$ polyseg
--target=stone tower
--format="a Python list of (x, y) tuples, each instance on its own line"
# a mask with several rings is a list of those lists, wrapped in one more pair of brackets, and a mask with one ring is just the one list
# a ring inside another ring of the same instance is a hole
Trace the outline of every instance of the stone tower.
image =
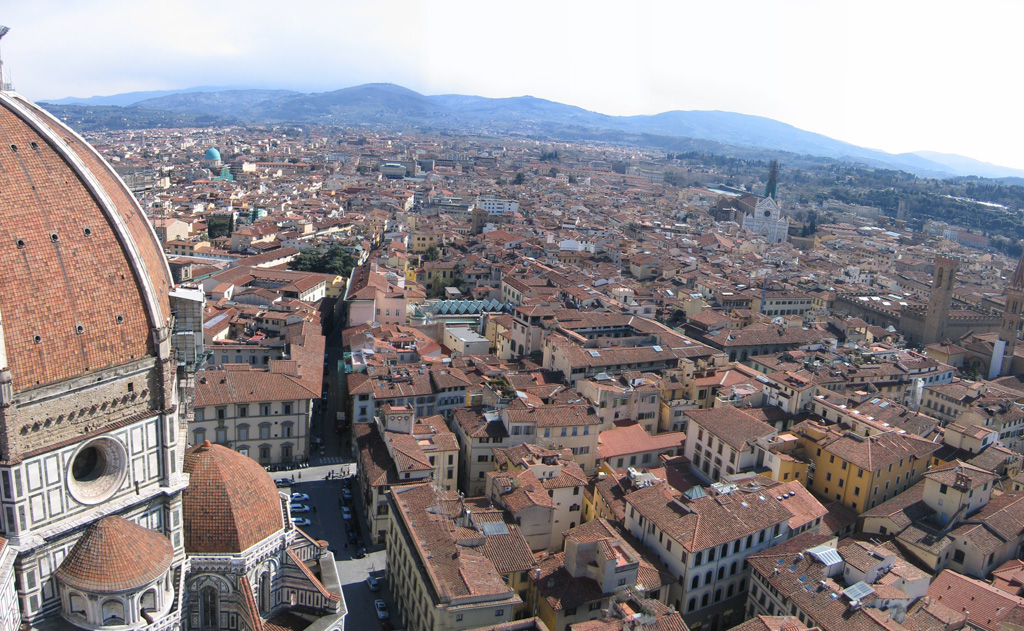
[(1011, 370), (1012, 359), (1021, 323), (1021, 310), (1024, 305), (1024, 253), (1022, 255), (1007, 287), (1007, 295), (998, 338), (993, 349), (993, 357), (990, 364), (989, 379), (1008, 374)]
[(953, 256), (943, 255), (937, 255), (934, 264), (933, 282), (926, 311), (924, 326), (922, 333), (922, 346), (943, 340), (946, 336), (946, 325), (948, 324), (956, 271), (960, 261)]
[(778, 160), (773, 159), (770, 164), (770, 171), (768, 180), (766, 184), (765, 192), (765, 196), (777, 201), (778, 185), (778, 175), (779, 167)]

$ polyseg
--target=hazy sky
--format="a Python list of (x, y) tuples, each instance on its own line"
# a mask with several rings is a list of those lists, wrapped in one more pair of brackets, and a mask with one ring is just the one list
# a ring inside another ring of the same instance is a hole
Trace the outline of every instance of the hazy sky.
[(202, 86), (282, 87), (306, 91), (325, 91), (370, 82), (393, 82), (426, 94), (458, 93), (500, 97), (529, 94), (609, 114), (649, 114), (669, 110), (717, 109), (765, 116), (838, 139), (891, 152), (930, 150), (956, 153), (1007, 166), (1024, 168), (1024, 125), (1018, 124), (1021, 97), (1019, 28), (1024, 21), (1024, 2), (908, 1), (865, 2), (760, 0), (752, 1), (492, 1), (202, 0), (3, 0), (0, 22), (12, 28), (1, 44), (4, 62), (17, 90), (35, 100)]

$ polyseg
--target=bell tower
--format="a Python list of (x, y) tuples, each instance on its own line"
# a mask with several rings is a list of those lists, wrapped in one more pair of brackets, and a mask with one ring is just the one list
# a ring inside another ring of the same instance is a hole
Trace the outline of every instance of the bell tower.
[(989, 379), (1004, 375), (1009, 374), (1012, 368), (1012, 360), (1016, 342), (1021, 323), (1021, 311), (1024, 306), (1024, 254), (1021, 255), (1014, 273), (1007, 286), (1006, 293), (1006, 303), (1003, 311), (999, 335), (993, 347), (993, 356), (990, 364)]
[(958, 259), (952, 256), (940, 254), (936, 256), (934, 265), (933, 282), (926, 311), (924, 327), (922, 334), (922, 346), (943, 340), (946, 336), (945, 330), (948, 323), (955, 277), (959, 263)]

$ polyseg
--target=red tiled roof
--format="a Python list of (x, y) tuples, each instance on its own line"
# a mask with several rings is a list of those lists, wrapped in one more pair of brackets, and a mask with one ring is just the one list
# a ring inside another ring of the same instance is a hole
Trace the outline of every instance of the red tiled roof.
[(119, 516), (108, 516), (92, 524), (78, 541), (56, 571), (57, 578), (67, 585), (87, 592), (110, 593), (140, 588), (160, 578), (169, 570), (173, 555), (173, 547), (169, 539), (162, 534), (139, 526)]
[[(0, 98), (0, 129), (4, 130), (5, 150), (0, 153), (0, 266), (4, 291), (0, 296), (7, 356), (16, 391), (82, 375), (102, 368), (122, 364), (153, 353), (151, 327), (164, 326), (169, 309), (170, 274), (160, 246), (142, 210), (114, 172), (93, 149), (57, 120), (20, 98)], [(90, 190), (72, 166), (77, 161), (98, 186), (99, 193), (111, 202), (109, 215), (99, 197)], [(53, 143), (28, 121), (57, 136)], [(114, 228), (115, 219), (126, 227), (124, 240)], [(138, 269), (131, 264), (136, 253), (142, 263)], [(147, 311), (150, 299), (157, 313)], [(152, 285), (153, 293), (147, 297), (146, 285)]]
[(183, 509), (186, 552), (190, 554), (241, 552), (284, 528), (283, 509), (279, 493), (272, 480), (255, 460), (220, 445), (212, 445), (208, 442), (190, 449), (186, 452), (184, 470), (191, 476), (189, 485), (183, 493)]

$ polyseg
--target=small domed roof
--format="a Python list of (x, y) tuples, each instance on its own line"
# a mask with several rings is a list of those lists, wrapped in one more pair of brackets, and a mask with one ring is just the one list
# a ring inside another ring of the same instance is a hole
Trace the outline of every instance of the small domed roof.
[(157, 580), (169, 570), (173, 557), (173, 548), (169, 539), (161, 533), (144, 528), (118, 516), (108, 516), (92, 524), (78, 541), (56, 571), (57, 578), (70, 587), (93, 593), (114, 593), (139, 589)]
[(185, 548), (187, 553), (227, 554), (240, 553), (284, 528), (283, 508), (278, 490), (266, 472), (255, 460), (225, 447), (207, 442), (187, 450), (183, 469), (190, 474), (190, 483), (183, 493), (183, 505)]
[(205, 152), (204, 156), (204, 160), (210, 161), (214, 161), (221, 160), (221, 155), (218, 149), (211, 147)]

